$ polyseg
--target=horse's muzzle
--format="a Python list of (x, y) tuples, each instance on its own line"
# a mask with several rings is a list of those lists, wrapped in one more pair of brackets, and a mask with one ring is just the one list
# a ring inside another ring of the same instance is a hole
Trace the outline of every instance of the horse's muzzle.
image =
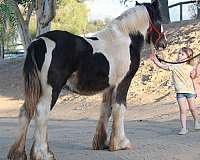
[(167, 46), (167, 42), (165, 38), (163, 38), (155, 45), (155, 49), (160, 51), (165, 49)]

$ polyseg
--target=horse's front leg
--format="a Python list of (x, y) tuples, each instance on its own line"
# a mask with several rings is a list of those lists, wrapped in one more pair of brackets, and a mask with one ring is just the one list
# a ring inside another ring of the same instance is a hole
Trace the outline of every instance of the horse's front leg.
[(126, 110), (126, 106), (123, 104), (115, 103), (113, 106), (112, 113), (113, 119), (112, 130), (109, 149), (111, 151), (113, 151), (125, 149), (131, 149), (132, 147), (132, 146), (129, 140), (125, 135), (124, 126), (124, 115)]
[(113, 88), (109, 88), (108, 90), (104, 92), (103, 97), (100, 116), (96, 129), (96, 132), (93, 139), (93, 143), (92, 145), (93, 149), (97, 150), (104, 149), (108, 148), (108, 142), (106, 145), (107, 135), (107, 126), (109, 119), (111, 115), (112, 109), (111, 107), (112, 103), (113, 92)]
[(124, 129), (124, 116), (126, 109), (126, 99), (128, 91), (132, 78), (132, 76), (127, 75), (121, 82), (118, 86), (116, 90), (115, 102), (112, 106), (112, 112), (113, 120), (111, 137), (110, 142), (109, 149), (110, 151), (114, 151), (124, 149), (131, 149), (132, 147), (132, 146), (128, 138), (126, 137)]
[(52, 97), (51, 96), (51, 89), (48, 89), (48, 91), (46, 90), (43, 94), (43, 95), (40, 99), (36, 109), (35, 120), (35, 124), (34, 141), (31, 149), (30, 158), (32, 160), (55, 160), (53, 153), (49, 149), (47, 137), (48, 116), (49, 114), (51, 102)]
[(29, 117), (27, 112), (25, 108), (25, 104), (22, 104), (24, 105), (20, 108), (19, 119), (20, 128), (19, 132), (19, 136), (18, 136), (16, 141), (11, 147), (8, 154), (8, 159), (11, 160), (27, 160), (27, 154), (26, 156), (25, 146), (26, 138), (28, 127), (30, 123), (31, 119), (31, 117)]

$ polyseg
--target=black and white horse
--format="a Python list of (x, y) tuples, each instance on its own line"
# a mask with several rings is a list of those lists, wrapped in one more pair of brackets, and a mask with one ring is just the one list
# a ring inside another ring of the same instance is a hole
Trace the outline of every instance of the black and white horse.
[[(100, 116), (97, 126), (92, 145), (95, 150), (103, 149), (107, 147), (112, 151), (131, 148), (131, 144), (124, 131), (124, 115), (126, 108), (126, 100), (127, 94), (131, 81), (139, 67), (140, 61), (140, 53), (145, 41), (154, 45), (156, 49), (164, 49), (167, 44), (162, 28), (158, 0), (151, 3), (144, 3), (126, 11), (112, 22), (109, 26), (99, 32), (94, 36), (89, 38), (85, 38), (63, 31), (52, 31), (39, 36), (29, 46), (24, 66), (25, 88), (25, 101), (23, 106), (21, 107), (19, 116), (20, 126), (19, 136), (11, 148), (7, 159), (16, 160), (23, 160), (27, 159), (25, 148), (26, 137), (29, 124), (33, 116), (35, 121), (35, 127), (34, 140), (30, 155), (30, 160), (51, 160), (55, 159), (53, 153), (49, 149), (47, 137), (47, 126), (49, 113), (53, 108), (63, 87), (67, 85), (70, 90), (80, 94), (91, 95), (99, 92), (103, 92), (103, 98)], [(109, 142), (107, 142), (107, 124), (112, 113), (113, 118), (112, 131)]]

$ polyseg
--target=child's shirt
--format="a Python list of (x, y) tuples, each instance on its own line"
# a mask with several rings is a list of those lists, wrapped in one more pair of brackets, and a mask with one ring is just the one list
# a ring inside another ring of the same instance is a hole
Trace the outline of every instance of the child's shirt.
[(173, 78), (176, 93), (190, 93), (195, 94), (195, 92), (193, 82), (190, 76), (190, 72), (194, 69), (193, 68), (191, 65), (187, 64), (174, 64), (169, 66), (169, 70), (173, 71), (172, 72), (172, 80)]

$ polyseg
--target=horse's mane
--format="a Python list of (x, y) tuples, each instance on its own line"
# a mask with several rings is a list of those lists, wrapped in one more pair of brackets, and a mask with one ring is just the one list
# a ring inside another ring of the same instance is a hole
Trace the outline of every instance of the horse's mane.
[(137, 33), (138, 31), (142, 32), (143, 35), (145, 31), (146, 31), (149, 25), (149, 16), (148, 12), (144, 6), (138, 6), (131, 8), (124, 12), (118, 17), (113, 20), (110, 25), (109, 25), (104, 29), (98, 32), (97, 32), (96, 36), (97, 36), (104, 39), (108, 39), (110, 40), (115, 39), (118, 33), (124, 34)]

